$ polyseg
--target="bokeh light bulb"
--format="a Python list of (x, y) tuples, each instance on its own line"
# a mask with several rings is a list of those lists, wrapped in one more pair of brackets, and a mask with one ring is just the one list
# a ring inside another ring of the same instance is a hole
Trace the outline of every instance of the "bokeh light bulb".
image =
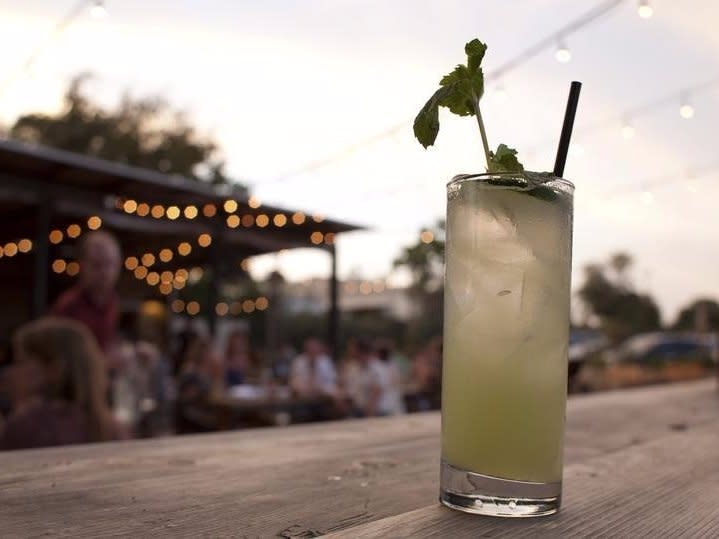
[(625, 140), (629, 140), (635, 137), (635, 131), (634, 127), (629, 124), (624, 124), (621, 129), (621, 132), (622, 136)]
[(91, 7), (90, 10), (91, 17), (95, 19), (99, 19), (104, 18), (107, 14), (107, 10), (102, 0), (96, 0)]
[(653, 8), (649, 4), (648, 0), (640, 0), (638, 8), (638, 14), (641, 18), (646, 19), (650, 18), (653, 14)]
[(571, 59), (571, 53), (567, 46), (563, 42), (559, 42), (557, 49), (555, 53), (555, 58), (558, 62), (563, 63), (568, 63)]
[(680, 106), (679, 113), (681, 117), (685, 119), (689, 119), (693, 118), (695, 114), (695, 110), (694, 107), (687, 103), (685, 103)]
[(507, 93), (504, 87), (505, 86), (500, 85), (495, 88), (494, 93), (494, 97), (495, 101), (499, 104), (502, 104), (506, 102), (508, 98)]

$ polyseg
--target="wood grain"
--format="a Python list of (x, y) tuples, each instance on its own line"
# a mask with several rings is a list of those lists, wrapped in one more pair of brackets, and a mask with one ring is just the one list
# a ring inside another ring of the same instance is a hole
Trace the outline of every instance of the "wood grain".
[[(442, 534), (443, 526), (466, 521), (474, 537), (478, 519), (442, 510), (436, 504), (438, 484), (439, 416), (435, 412), (394, 418), (338, 422), (283, 428), (16, 452), (0, 454), (0, 537), (97, 537), (101, 536), (216, 537), (308, 537), (345, 530), (350, 534), (400, 536), (409, 525), (405, 518), (426, 522), (427, 528)], [(716, 463), (719, 408), (712, 380), (576, 397), (568, 405), (566, 461), (566, 509), (561, 516), (532, 526), (572, 526), (601, 514), (592, 508), (624, 504), (602, 488), (610, 482), (596, 479), (618, 470), (623, 495), (640, 494), (635, 508), (655, 516), (654, 506), (666, 509), (668, 504), (694, 508), (695, 520), (715, 532), (708, 518), (716, 515), (702, 495), (682, 478), (696, 475), (719, 484), (719, 478), (711, 471)], [(498, 535), (517, 526), (489, 519), (499, 528), (487, 530)], [(656, 461), (661, 469), (654, 475), (640, 471)], [(693, 457), (691, 462), (676, 453), (677, 467), (670, 459), (671, 449)], [(687, 495), (700, 497), (695, 505), (683, 502)], [(631, 526), (630, 522), (616, 520), (618, 526)], [(715, 487), (707, 486), (707, 492), (716, 496)]]

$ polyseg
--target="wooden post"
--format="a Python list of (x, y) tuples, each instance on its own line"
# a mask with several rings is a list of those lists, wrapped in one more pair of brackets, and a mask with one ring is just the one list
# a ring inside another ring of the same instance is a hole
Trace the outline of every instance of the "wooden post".
[(336, 246), (333, 244), (329, 246), (329, 250), (331, 257), (331, 273), (329, 283), (329, 296), (330, 300), (328, 314), (328, 341), (331, 354), (334, 361), (338, 361), (340, 354), (340, 339), (339, 332), (340, 326), (339, 299), (339, 295), (337, 271), (337, 259)]
[(47, 306), (48, 292), (49, 262), (49, 232), (52, 209), (49, 199), (42, 199), (38, 205), (36, 215), (36, 229), (33, 244), (34, 259), (32, 297), (31, 302), (31, 314), (32, 318), (37, 318), (43, 315)]
[(215, 336), (217, 321), (217, 314), (215, 308), (217, 302), (219, 298), (219, 290), (222, 279), (224, 275), (221, 258), (223, 239), (223, 229), (221, 225), (217, 224), (212, 228), (213, 240), (210, 247), (209, 260), (209, 267), (211, 271), (211, 277), (208, 283), (207, 303), (209, 328), (212, 335)]

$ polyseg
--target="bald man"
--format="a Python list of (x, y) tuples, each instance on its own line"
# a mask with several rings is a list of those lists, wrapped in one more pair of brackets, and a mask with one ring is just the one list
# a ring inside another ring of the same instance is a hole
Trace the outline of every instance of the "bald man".
[(121, 268), (121, 251), (117, 240), (109, 233), (102, 231), (95, 231), (84, 235), (79, 245), (80, 275), (77, 284), (62, 294), (51, 309), (52, 315), (76, 320), (86, 325), (95, 336), (102, 349), (106, 351), (115, 337), (118, 315), (118, 300), (115, 288)]

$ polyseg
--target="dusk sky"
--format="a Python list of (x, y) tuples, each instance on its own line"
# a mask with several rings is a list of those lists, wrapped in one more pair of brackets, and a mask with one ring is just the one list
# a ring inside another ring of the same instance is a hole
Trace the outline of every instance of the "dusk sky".
[[(0, 0), (0, 80), (13, 76), (0, 95), (0, 124), (9, 125), (22, 112), (57, 110), (68, 79), (82, 70), (97, 74), (91, 88), (98, 100), (111, 106), (125, 89), (137, 95), (160, 94), (187, 113), (195, 124), (220, 142), (231, 175), (248, 186), (264, 202), (315, 212), (368, 227), (368, 231), (346, 234), (338, 242), (341, 277), (355, 273), (365, 278), (387, 277), (402, 246), (417, 240), (420, 229), (443, 216), (446, 183), (455, 173), (483, 171), (481, 144), (474, 120), (442, 114), (437, 145), (425, 151), (413, 138), (410, 122), (443, 75), (464, 59), (463, 44), (476, 36), (489, 44), (484, 71), (488, 73), (601, 2), (558, 0), (393, 0), (256, 1), (214, 0), (106, 0), (107, 16), (99, 20), (84, 14), (50, 45), (29, 72), (13, 75), (77, 1), (73, 0)], [(566, 177), (575, 182), (574, 284), (581, 283), (583, 266), (623, 249), (635, 256), (634, 283), (657, 298), (665, 321), (672, 321), (678, 308), (701, 296), (719, 297), (719, 239), (716, 214), (719, 207), (719, 156), (716, 151), (719, 116), (719, 3), (714, 0), (649, 0), (655, 12), (650, 19), (639, 18), (635, 0), (626, 0), (609, 14), (564, 39), (573, 57), (567, 64), (556, 61), (554, 45), (500, 79), (490, 80), (482, 106), (491, 146), (502, 142), (517, 148), (527, 169), (548, 170), (552, 168), (569, 82), (576, 79), (584, 83)], [(258, 277), (277, 267), (291, 280), (327, 275), (330, 263), (324, 253), (303, 250), (257, 259), (252, 270)], [(392, 135), (356, 148), (325, 166), (311, 166), (396, 125), (400, 126)], [(679, 115), (680, 104), (691, 104), (695, 116), (686, 120)], [(707, 82), (703, 89), (680, 96), (681, 90)], [(634, 137), (624, 138), (623, 124), (631, 124)], [(626, 112), (659, 103), (627, 118)]]

